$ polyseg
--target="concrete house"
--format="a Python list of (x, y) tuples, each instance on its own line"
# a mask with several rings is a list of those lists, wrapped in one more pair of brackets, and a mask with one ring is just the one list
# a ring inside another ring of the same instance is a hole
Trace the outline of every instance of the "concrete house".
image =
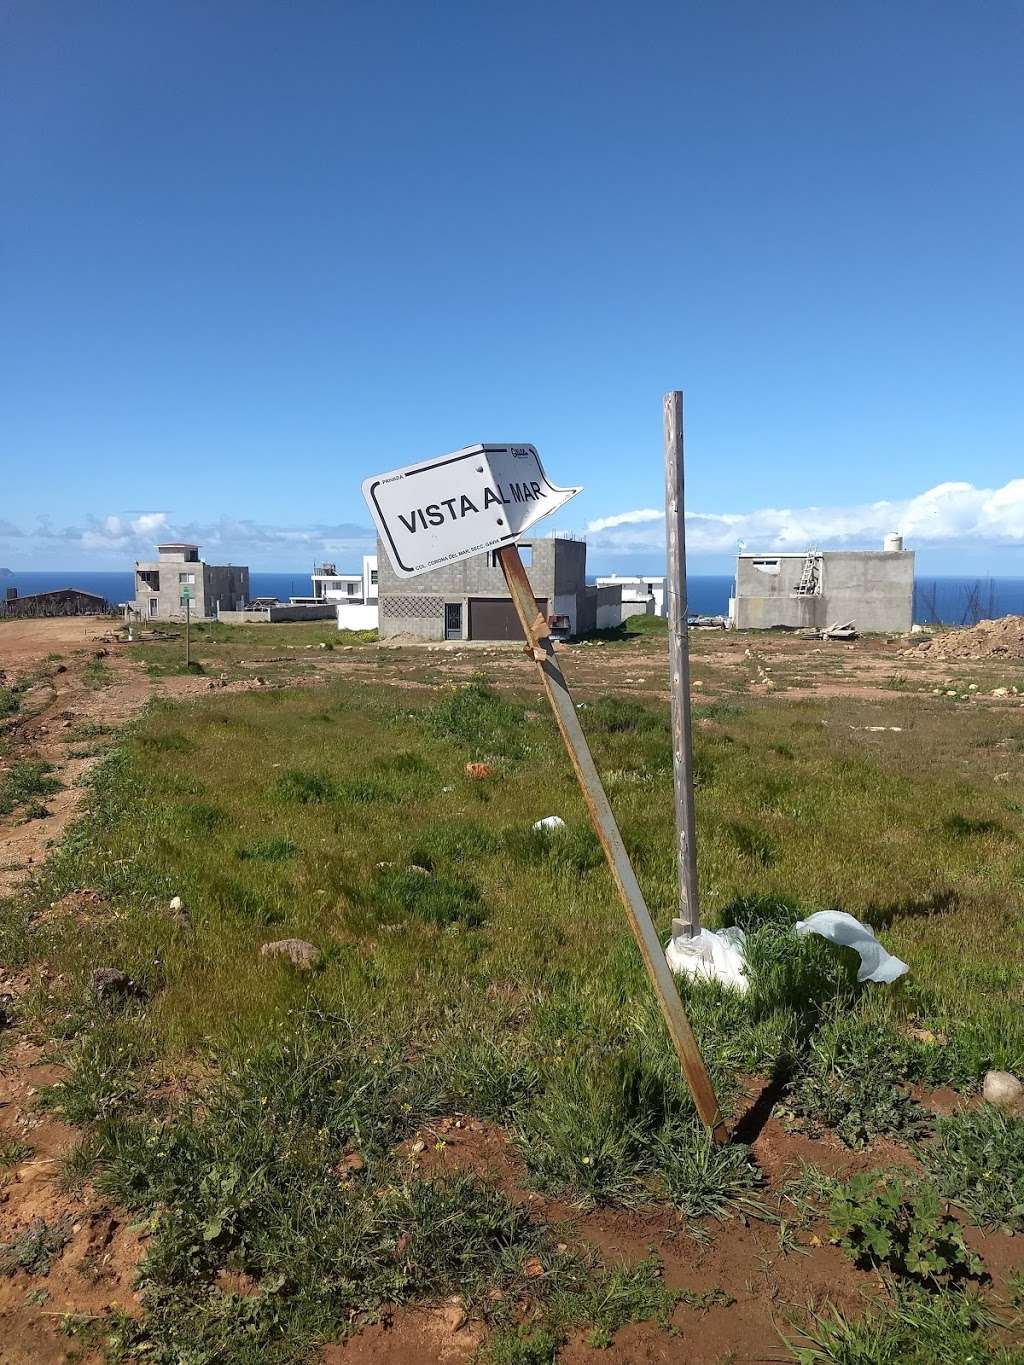
[(228, 611), (241, 610), (249, 598), (249, 568), (242, 566), (211, 565), (199, 559), (199, 546), (186, 543), (166, 543), (157, 546), (159, 560), (148, 562), (137, 561), (135, 565), (135, 611), (143, 620), (183, 620), (186, 612), (184, 589), (188, 589), (191, 616), (195, 618), (216, 617), (219, 608)]
[(908, 632), (913, 621), (914, 553), (903, 549), (902, 536), (887, 535), (882, 551), (809, 551), (805, 553), (741, 554), (737, 557), (735, 596), (730, 600), (729, 621), (736, 629), (759, 629), (775, 627), (818, 628), (853, 621), (860, 632)]
[[(523, 637), (495, 551), (438, 568), (415, 578), (398, 578), (382, 545), (378, 542), (380, 640), (404, 635), (424, 640), (516, 640)], [(600, 626), (619, 624), (621, 593), (619, 586), (602, 588), (586, 584), (586, 542), (557, 536), (520, 543), (519, 550), (542, 610), (548, 618), (561, 618), (558, 632), (573, 637)]]

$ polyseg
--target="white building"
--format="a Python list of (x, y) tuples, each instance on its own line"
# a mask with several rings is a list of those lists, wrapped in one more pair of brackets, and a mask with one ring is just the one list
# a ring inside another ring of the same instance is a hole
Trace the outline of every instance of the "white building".
[(620, 576), (615, 574), (596, 578), (597, 587), (608, 587), (621, 586), (621, 619), (618, 624), (635, 615), (651, 614), (663, 617), (667, 614), (664, 577), (654, 576)]
[(318, 603), (336, 603), (337, 624), (339, 631), (373, 629), (378, 627), (378, 576), (376, 555), (363, 555), (361, 572), (357, 574), (338, 573), (335, 564), (328, 563), (317, 566), (312, 576), (314, 596), (312, 600)]
[(377, 555), (363, 555), (362, 572), (353, 574), (339, 572), (333, 561), (316, 565), (311, 576), (313, 591), (311, 596), (290, 597), (290, 602), (294, 604), (318, 604), (333, 603), (357, 606), (377, 604)]

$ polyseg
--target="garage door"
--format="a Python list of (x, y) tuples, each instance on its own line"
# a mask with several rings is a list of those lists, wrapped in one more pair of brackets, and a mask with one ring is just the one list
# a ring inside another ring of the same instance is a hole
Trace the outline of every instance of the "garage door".
[[(523, 638), (521, 628), (510, 598), (470, 598), (469, 603), (469, 639), (518, 640)], [(547, 599), (539, 599), (540, 610), (546, 617), (548, 613)]]

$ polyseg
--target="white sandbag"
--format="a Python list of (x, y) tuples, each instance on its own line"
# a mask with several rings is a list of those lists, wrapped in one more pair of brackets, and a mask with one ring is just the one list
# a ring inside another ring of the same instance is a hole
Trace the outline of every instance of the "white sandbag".
[(541, 818), (531, 826), (534, 831), (546, 831), (551, 832), (565, 827), (565, 823), (563, 819), (556, 815)]
[(718, 982), (745, 994), (749, 984), (745, 975), (744, 934), (740, 928), (732, 927), (716, 932), (704, 929), (691, 938), (683, 927), (677, 930), (677, 922), (673, 922), (673, 938), (666, 949), (666, 960), (672, 973)]
[(834, 943), (852, 948), (860, 955), (861, 963), (857, 978), (859, 982), (869, 981), (881, 983), (890, 983), (909, 971), (908, 964), (888, 953), (875, 936), (872, 930), (848, 913), (837, 911), (819, 911), (794, 925), (794, 932), (799, 936), (815, 933)]

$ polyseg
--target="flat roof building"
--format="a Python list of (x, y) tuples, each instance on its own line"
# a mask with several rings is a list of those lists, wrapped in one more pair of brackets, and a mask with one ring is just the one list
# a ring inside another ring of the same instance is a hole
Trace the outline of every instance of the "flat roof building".
[[(396, 636), (427, 640), (521, 640), (522, 633), (495, 550), (450, 564), (413, 578), (398, 578), (382, 545), (378, 541), (379, 591), (379, 636), (382, 641)], [(586, 543), (580, 540), (556, 536), (520, 542), (519, 549), (544, 617), (560, 619), (560, 633), (574, 637), (600, 626), (619, 624), (621, 588), (600, 588), (586, 583)]]
[(903, 549), (902, 537), (894, 534), (886, 537), (881, 551), (850, 550), (763, 554), (743, 553), (737, 556), (735, 594), (730, 601), (730, 622), (736, 629), (799, 628), (823, 628), (852, 621), (860, 632), (909, 632), (913, 621), (914, 553)]
[(135, 613), (145, 620), (185, 620), (187, 600), (188, 610), (193, 618), (216, 617), (219, 608), (230, 611), (243, 609), (249, 598), (249, 568), (244, 566), (212, 565), (200, 560), (198, 545), (182, 542), (167, 542), (157, 546), (159, 560), (135, 563)]

